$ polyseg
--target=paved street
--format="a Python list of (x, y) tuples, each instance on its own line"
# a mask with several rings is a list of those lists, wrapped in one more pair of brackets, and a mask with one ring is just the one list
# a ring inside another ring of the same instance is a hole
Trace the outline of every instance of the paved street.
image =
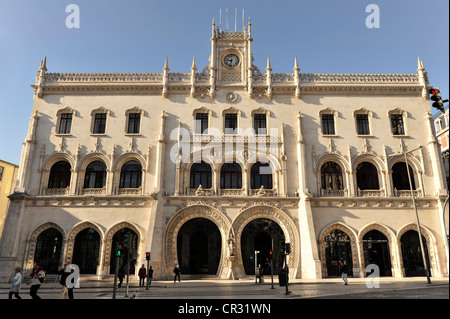
[[(306, 298), (321, 299), (449, 299), (449, 284), (448, 279), (432, 279), (432, 284), (427, 284), (426, 278), (407, 278), (403, 279), (381, 278), (379, 288), (367, 288), (364, 278), (349, 278), (349, 285), (345, 286), (340, 279), (325, 279), (313, 281), (303, 280), (294, 280), (288, 287), (290, 293), (286, 295), (286, 288), (278, 286), (278, 280), (274, 279), (274, 289), (271, 289), (270, 276), (264, 284), (255, 284), (254, 279), (248, 278), (244, 280), (233, 281), (227, 280), (204, 279), (198, 280), (190, 279), (175, 283), (171, 281), (154, 281), (149, 290), (138, 286), (138, 281), (131, 281), (129, 287), (129, 297), (125, 297), (126, 291), (126, 281), (124, 281), (122, 288), (117, 290), (116, 299), (166, 299), (256, 299), (260, 300), (277, 299), (302, 299)], [(75, 299), (112, 299), (113, 291), (113, 283), (111, 279), (99, 281), (87, 280), (82, 279), (80, 289), (75, 289)], [(41, 287), (38, 293), (43, 299), (58, 299), (61, 289), (57, 282), (45, 282)], [(3, 282), (0, 286), (0, 299), (8, 299), (9, 284)], [(23, 299), (30, 299), (28, 285), (22, 283), (21, 295)]]

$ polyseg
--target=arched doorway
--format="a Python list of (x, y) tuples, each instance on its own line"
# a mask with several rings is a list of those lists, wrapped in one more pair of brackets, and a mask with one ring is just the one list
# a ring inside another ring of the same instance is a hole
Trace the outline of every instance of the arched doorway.
[(351, 245), (351, 241), (348, 235), (344, 232), (338, 229), (334, 229), (324, 238), (325, 246), (325, 255), (326, 259), (327, 275), (330, 277), (336, 276), (340, 276), (339, 265), (339, 261), (343, 261), (347, 265), (348, 269), (348, 276), (353, 276), (353, 267)]
[[(128, 228), (123, 228), (116, 232), (113, 237), (111, 247), (110, 271), (110, 275), (115, 273), (116, 259), (116, 252), (119, 247), (124, 248), (128, 245), (127, 241), (129, 236), (131, 236), (131, 247), (128, 247), (128, 252), (124, 252), (124, 253), (119, 259), (119, 268), (126, 265), (126, 253), (130, 254), (129, 255), (130, 261), (130, 269), (129, 273), (134, 275), (135, 270), (137, 254), (138, 238), (137, 234), (132, 230)], [(126, 268), (124, 268), (125, 272), (126, 274)]]
[[(260, 218), (252, 221), (247, 224), (244, 229), (241, 236), (241, 249), (243, 262), (246, 275), (255, 275), (255, 267), (260, 264), (263, 267), (265, 275), (270, 273), (270, 259), (271, 261), (270, 251), (273, 251), (274, 265), (274, 274), (278, 274), (279, 269), (282, 268), (283, 261), (280, 252), (280, 244), (285, 242), (284, 234), (280, 226), (275, 222), (266, 218)], [(255, 251), (259, 251), (256, 258), (256, 264), (255, 261)]]
[[(421, 276), (426, 276), (426, 275), (418, 233), (417, 231), (413, 230), (409, 230), (402, 235), (401, 240), (401, 248), (404, 268), (406, 277)], [(430, 270), (430, 265), (428, 252), (426, 239), (423, 235), (422, 238), (425, 252), (425, 256), (428, 268)]]
[(366, 268), (369, 264), (374, 264), (378, 266), (380, 271), (380, 276), (392, 276), (391, 265), (391, 261), (389, 247), (389, 242), (386, 236), (379, 231), (375, 230), (371, 230), (364, 235), (363, 240), (363, 251), (365, 263)]
[(61, 255), (62, 242), (63, 238), (62, 234), (55, 228), (49, 228), (38, 235), (36, 243), (36, 249), (34, 257), (34, 262), (39, 265), (43, 267), (47, 274), (56, 274), (60, 265)]
[(72, 263), (78, 265), (81, 274), (96, 274), (99, 259), (100, 243), (100, 236), (97, 231), (91, 228), (86, 228), (78, 233), (75, 238), (74, 249)]
[(177, 238), (177, 245), (178, 261), (182, 274), (216, 274), (219, 266), (221, 254), (222, 241), (220, 232), (216, 224), (209, 220), (204, 218), (194, 218), (183, 224), (178, 233)]

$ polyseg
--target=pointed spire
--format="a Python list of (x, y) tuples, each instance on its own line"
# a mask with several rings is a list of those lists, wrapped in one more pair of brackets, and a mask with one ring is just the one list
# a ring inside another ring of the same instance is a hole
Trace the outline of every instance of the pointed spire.
[(272, 71), (272, 69), (270, 63), (270, 59), (268, 56), (267, 61), (267, 65), (266, 70), (268, 70)]
[(419, 56), (418, 59), (418, 69), (425, 69), (423, 63), (423, 62), (420, 58)]
[(251, 37), (251, 22), (250, 17), (249, 15), (248, 24), (248, 37)]
[(165, 64), (163, 68), (163, 70), (170, 70), (168, 66), (168, 58), (166, 55)]
[(294, 68), (293, 70), (295, 71), (299, 71), (300, 69), (298, 65), (298, 62), (297, 57), (295, 57)]
[(192, 67), (191, 65), (191, 70), (197, 71), (195, 70), (197, 70), (196, 66), (195, 55), (193, 58)]

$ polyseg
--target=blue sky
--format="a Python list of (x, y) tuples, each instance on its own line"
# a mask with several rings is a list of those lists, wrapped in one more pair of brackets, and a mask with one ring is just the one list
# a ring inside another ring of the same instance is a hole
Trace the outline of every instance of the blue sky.
[[(47, 72), (161, 72), (167, 55), (171, 72), (188, 72), (194, 55), (200, 72), (208, 63), (212, 17), (219, 23), (219, 10), (222, 9), (222, 28), (225, 29), (225, 9), (228, 9), (229, 30), (234, 30), (234, 11), (238, 11), (238, 29), (241, 29), (241, 12), (245, 9), (245, 23), (251, 16), (254, 62), (263, 72), (269, 55), (274, 73), (291, 73), (297, 55), (302, 73), (416, 73), (418, 56), (423, 60), (432, 85), (440, 87), (443, 98), (449, 98), (449, 0), (302, 0), (242, 0), (238, 1), (206, 0), (123, 1), (111, 0), (0, 0), (0, 159), (19, 164), (22, 144), (26, 136), (33, 103), (33, 84), (41, 60), (47, 55)], [(77, 4), (80, 10), (80, 29), (66, 28), (66, 7), (70, 4)], [(377, 4), (380, 10), (380, 28), (367, 28), (365, 22), (368, 15), (365, 8), (370, 4)]]

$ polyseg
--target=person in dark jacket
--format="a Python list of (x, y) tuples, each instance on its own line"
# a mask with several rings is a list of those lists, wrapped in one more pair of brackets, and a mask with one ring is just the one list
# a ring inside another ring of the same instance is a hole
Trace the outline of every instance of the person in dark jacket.
[(339, 268), (341, 276), (341, 277), (346, 285), (348, 285), (348, 281), (347, 277), (348, 271), (348, 266), (342, 261), (341, 260), (339, 264)]
[(143, 263), (142, 266), (139, 270), (138, 275), (140, 279), (139, 287), (140, 285), (140, 287), (144, 287), (145, 285), (145, 279), (147, 275), (147, 272), (145, 267)]

